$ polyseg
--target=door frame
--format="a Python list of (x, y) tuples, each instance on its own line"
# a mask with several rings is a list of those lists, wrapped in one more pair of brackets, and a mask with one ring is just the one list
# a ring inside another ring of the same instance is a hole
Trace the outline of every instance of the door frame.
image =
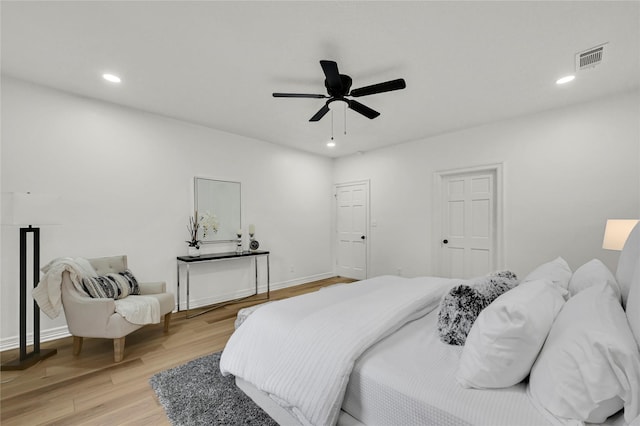
[(443, 275), (442, 264), (442, 256), (441, 243), (443, 236), (442, 221), (443, 210), (442, 199), (443, 195), (442, 186), (443, 180), (452, 176), (474, 173), (492, 173), (495, 177), (495, 192), (494, 196), (495, 202), (495, 268), (499, 270), (504, 268), (504, 252), (505, 248), (504, 239), (504, 185), (503, 181), (504, 177), (504, 163), (495, 163), (491, 164), (461, 168), (442, 170), (434, 172), (433, 208), (432, 225), (432, 258), (433, 266), (432, 270), (439, 276)]
[(365, 243), (365, 263), (364, 267), (365, 271), (365, 279), (369, 277), (370, 253), (371, 228), (370, 225), (370, 205), (371, 201), (370, 184), (370, 178), (362, 180), (334, 183), (333, 188), (333, 203), (332, 240), (333, 254), (332, 258), (333, 266), (333, 273), (337, 275), (338, 255), (338, 230), (337, 223), (338, 219), (337, 208), (337, 192), (339, 187), (364, 184), (367, 198), (365, 209), (365, 230), (366, 234)]

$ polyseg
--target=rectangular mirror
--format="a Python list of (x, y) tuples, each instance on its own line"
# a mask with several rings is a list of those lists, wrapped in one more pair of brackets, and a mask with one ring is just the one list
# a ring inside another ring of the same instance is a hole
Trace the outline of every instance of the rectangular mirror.
[(223, 181), (199, 177), (195, 177), (194, 192), (195, 210), (202, 219), (205, 226), (209, 225), (205, 233), (201, 227), (198, 235), (200, 240), (204, 243), (229, 242), (237, 240), (237, 232), (241, 227), (241, 182)]

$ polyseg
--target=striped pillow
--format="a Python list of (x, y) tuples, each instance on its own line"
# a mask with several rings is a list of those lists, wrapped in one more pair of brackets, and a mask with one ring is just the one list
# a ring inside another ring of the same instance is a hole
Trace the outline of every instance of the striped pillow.
[(90, 277), (82, 277), (82, 286), (86, 294), (93, 298), (110, 298), (115, 300), (124, 298), (130, 295), (136, 295), (141, 294), (137, 280), (128, 269), (121, 273), (110, 273), (104, 276)]

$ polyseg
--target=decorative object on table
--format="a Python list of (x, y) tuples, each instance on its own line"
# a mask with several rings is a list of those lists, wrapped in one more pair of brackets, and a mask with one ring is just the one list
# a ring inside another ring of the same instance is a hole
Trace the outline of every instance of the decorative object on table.
[(40, 349), (40, 309), (35, 300), (33, 306), (33, 350), (27, 354), (27, 256), (28, 234), (32, 234), (32, 272), (33, 288), (37, 285), (40, 275), (39, 257), (40, 253), (40, 229), (32, 225), (47, 225), (60, 223), (55, 213), (57, 212), (58, 196), (47, 194), (34, 194), (28, 193), (9, 193), (3, 194), (3, 212), (2, 216), (3, 224), (14, 225), (29, 225), (19, 229), (20, 234), (19, 245), (20, 254), (19, 273), (20, 292), (19, 309), (19, 358), (1, 365), (1, 370), (23, 370), (57, 353), (57, 349)]
[(250, 223), (249, 228), (250, 242), (249, 247), (251, 251), (253, 251), (258, 250), (259, 246), (259, 242), (254, 238), (255, 232), (255, 225), (251, 224)]
[(177, 425), (218, 425), (277, 426), (278, 423), (253, 402), (253, 400), (237, 387), (233, 376), (222, 376), (219, 365), (220, 353), (215, 353), (194, 360), (174, 368), (157, 373), (148, 380), (154, 390), (171, 423)]
[(190, 239), (186, 241), (188, 244), (188, 256), (200, 256), (200, 245), (202, 242), (201, 238), (203, 239), (207, 236), (207, 232), (217, 233), (219, 225), (216, 216), (209, 211), (208, 211), (203, 215), (199, 215), (197, 209), (192, 217), (190, 217), (187, 227), (189, 233)]
[(237, 254), (241, 254), (243, 253), (242, 242), (242, 231), (240, 228), (237, 232), (236, 252)]
[(199, 219), (198, 212), (196, 211), (194, 216), (189, 216), (189, 222), (187, 226), (188, 232), (189, 232), (190, 240), (185, 240), (188, 244), (189, 250), (189, 255), (193, 256), (195, 253), (199, 253), (200, 240), (198, 238), (198, 231), (201, 225)]

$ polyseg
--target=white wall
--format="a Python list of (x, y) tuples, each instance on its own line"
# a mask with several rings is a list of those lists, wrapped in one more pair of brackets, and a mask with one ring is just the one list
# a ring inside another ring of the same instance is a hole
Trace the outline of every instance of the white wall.
[[(271, 251), (271, 275), (272, 289), (332, 276), (330, 226), (331, 220), (332, 160), (167, 118), (71, 95), (9, 78), (2, 77), (2, 123), (1, 192), (27, 192), (57, 194), (62, 198), (62, 225), (41, 227), (41, 264), (60, 256), (96, 257), (127, 253), (131, 270), (142, 281), (165, 280), (172, 291), (176, 290), (176, 256), (187, 254), (187, 220), (193, 209), (193, 176), (201, 176), (242, 182), (242, 221), (245, 231), (249, 223), (255, 224), (261, 247)], [(0, 350), (16, 345), (18, 332), (18, 227), (2, 225), (1, 307)], [(253, 277), (246, 260), (193, 269), (191, 295), (194, 307), (250, 289)], [(53, 321), (42, 315), (43, 340), (66, 333), (66, 323), (63, 315)], [(208, 251), (221, 248), (206, 245)]]
[(431, 234), (434, 172), (497, 163), (504, 165), (504, 200), (505, 266), (522, 276), (539, 264), (561, 254), (574, 269), (594, 257), (601, 258), (612, 270), (616, 266), (618, 253), (601, 249), (604, 226), (607, 218), (640, 218), (640, 96), (637, 91), (593, 102), (459, 131), (340, 159), (334, 164), (334, 182), (339, 183), (367, 179), (371, 180), (371, 220), (378, 224), (370, 233), (370, 275), (393, 274), (400, 268), (406, 276), (429, 275), (436, 271), (432, 264), (432, 244), (438, 237)]
[[(505, 266), (522, 275), (540, 263), (562, 254), (574, 269), (595, 256), (614, 269), (619, 254), (600, 249), (605, 219), (640, 217), (640, 93), (628, 93), (594, 102), (437, 136), (332, 161), (260, 141), (75, 96), (2, 77), (1, 192), (38, 192), (59, 194), (64, 202), (62, 225), (42, 227), (41, 263), (59, 256), (93, 257), (127, 253), (132, 271), (142, 280), (166, 280), (170, 289), (176, 291), (176, 256), (186, 254), (186, 220), (192, 210), (193, 176), (197, 175), (242, 182), (243, 224), (255, 223), (261, 246), (271, 251), (271, 276), (274, 287), (283, 287), (332, 275), (331, 223), (333, 211), (332, 184), (369, 179), (371, 186), (371, 218), (378, 225), (370, 231), (371, 254), (370, 275), (390, 274), (401, 268), (405, 276), (432, 275), (431, 224), (434, 172), (497, 163), (505, 164)], [(18, 311), (18, 227), (1, 226), (0, 351), (17, 345)], [(250, 288), (252, 277), (245, 263), (203, 267), (193, 271), (192, 299), (197, 306), (238, 292), (233, 283)], [(63, 316), (52, 321), (43, 315), (42, 326), (44, 340), (67, 333)]]

